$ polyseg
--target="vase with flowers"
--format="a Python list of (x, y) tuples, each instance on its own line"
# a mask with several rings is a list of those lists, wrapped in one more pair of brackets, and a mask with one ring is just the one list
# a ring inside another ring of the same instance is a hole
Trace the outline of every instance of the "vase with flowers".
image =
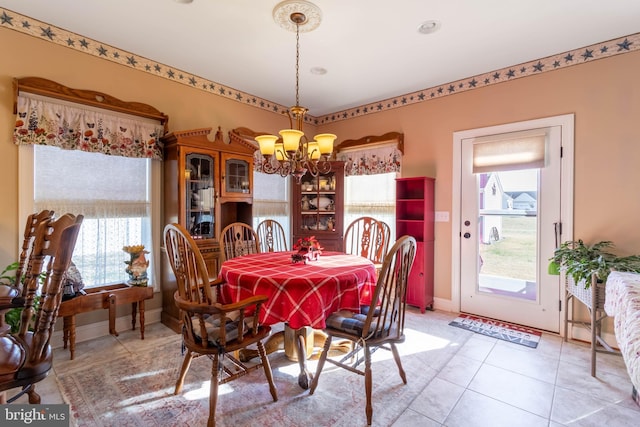
[(307, 261), (317, 261), (323, 249), (317, 239), (313, 236), (308, 237), (300, 238), (293, 247), (297, 252), (291, 256), (294, 263), (302, 261), (306, 264)]
[(150, 252), (145, 250), (144, 245), (134, 245), (132, 246), (124, 246), (123, 251), (129, 254), (130, 259), (128, 261), (124, 261), (127, 266), (125, 270), (129, 277), (128, 284), (132, 286), (147, 286), (148, 282), (147, 269), (149, 265), (149, 261), (144, 256)]

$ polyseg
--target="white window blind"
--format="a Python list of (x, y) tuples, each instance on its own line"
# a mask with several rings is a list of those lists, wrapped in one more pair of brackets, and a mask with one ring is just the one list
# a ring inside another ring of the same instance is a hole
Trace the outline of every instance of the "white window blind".
[(544, 167), (546, 163), (546, 133), (544, 129), (496, 135), (484, 138), (477, 138), (473, 144), (473, 173), (483, 173), (538, 168)]
[(353, 175), (345, 177), (345, 194), (344, 221), (345, 227), (349, 225), (355, 219), (362, 216), (369, 216), (386, 223), (390, 226), (391, 230), (392, 241), (395, 241), (395, 188), (397, 173), (388, 173), (368, 175)]
[(290, 234), (290, 194), (289, 186), (292, 181), (288, 178), (284, 178), (277, 174), (268, 174), (254, 171), (253, 227), (255, 229), (260, 222), (266, 219), (271, 219), (280, 223), (283, 227), (287, 240), (287, 246), (291, 249)]
[[(76, 150), (64, 150), (56, 147), (35, 145), (33, 167), (34, 187), (34, 211), (45, 209), (53, 210), (59, 215), (68, 212), (85, 216), (73, 257), (87, 287), (126, 282), (128, 277), (125, 271), (127, 254), (122, 251), (123, 246), (142, 244), (153, 253), (151, 222), (152, 213), (151, 192), (152, 163), (151, 159), (113, 156)], [(149, 282), (155, 284), (153, 261), (160, 253), (150, 256)]]

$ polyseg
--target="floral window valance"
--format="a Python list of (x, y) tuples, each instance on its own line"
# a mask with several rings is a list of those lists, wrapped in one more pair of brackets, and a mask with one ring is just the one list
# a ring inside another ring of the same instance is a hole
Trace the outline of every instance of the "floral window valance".
[(345, 161), (345, 173), (347, 176), (358, 175), (369, 175), (396, 172), (400, 172), (402, 159), (403, 139), (401, 134), (394, 132), (377, 137), (366, 137), (359, 140), (353, 140), (345, 141), (338, 146), (336, 157), (338, 161)]
[(13, 138), (15, 145), (34, 144), (56, 146), (63, 149), (79, 150), (126, 157), (162, 159), (162, 147), (159, 139), (163, 134), (163, 125), (157, 121), (67, 102), (28, 93), (20, 93), (17, 98), (17, 112)]

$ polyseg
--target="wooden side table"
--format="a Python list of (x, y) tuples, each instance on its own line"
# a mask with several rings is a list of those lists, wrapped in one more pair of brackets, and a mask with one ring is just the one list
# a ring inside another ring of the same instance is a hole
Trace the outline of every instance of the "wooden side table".
[(115, 326), (116, 305), (131, 303), (132, 307), (132, 330), (135, 330), (137, 312), (139, 312), (141, 339), (144, 339), (144, 300), (153, 298), (153, 287), (136, 287), (125, 284), (117, 284), (86, 290), (86, 295), (81, 295), (62, 302), (57, 315), (63, 318), (63, 332), (64, 348), (66, 349), (68, 343), (70, 352), (70, 359), (74, 360), (75, 346), (75, 315), (100, 309), (109, 309), (109, 333), (113, 335), (118, 336)]

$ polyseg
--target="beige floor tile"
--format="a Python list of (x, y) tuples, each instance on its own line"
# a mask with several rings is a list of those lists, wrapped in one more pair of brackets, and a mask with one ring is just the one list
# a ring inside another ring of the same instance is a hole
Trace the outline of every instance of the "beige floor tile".
[(518, 408), (546, 418), (550, 416), (553, 399), (554, 385), (546, 382), (490, 365), (484, 364), (469, 385), (468, 389), (474, 391)]
[(499, 401), (475, 392), (471, 390), (466, 390), (458, 403), (444, 422), (444, 426), (451, 427), (545, 427), (548, 425), (548, 419), (517, 408)]
[(559, 362), (559, 358), (550, 358), (538, 353), (533, 350), (521, 350), (528, 347), (506, 343), (503, 346), (498, 343), (487, 357), (485, 363), (552, 384), (555, 383)]

